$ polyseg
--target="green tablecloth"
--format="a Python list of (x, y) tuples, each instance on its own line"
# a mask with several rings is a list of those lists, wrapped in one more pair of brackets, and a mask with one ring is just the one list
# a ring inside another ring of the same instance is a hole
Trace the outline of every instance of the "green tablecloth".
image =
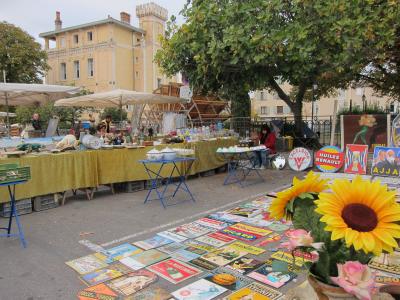
[[(145, 173), (144, 166), (137, 161), (146, 158), (146, 153), (153, 147), (148, 147), (140, 149), (124, 149), (76, 151), (56, 154), (36, 155), (27, 155), (20, 158), (6, 158), (0, 159), (0, 163), (8, 163), (17, 162), (22, 166), (30, 166), (32, 179), (25, 184), (18, 185), (16, 189), (16, 198), (20, 199), (60, 192), (68, 190), (89, 187), (95, 187), (104, 184), (143, 180), (147, 180), (149, 176)], [(224, 164), (224, 159), (215, 153), (218, 147), (230, 147), (238, 142), (234, 139), (220, 139), (212, 141), (203, 141), (194, 143), (170, 145), (170, 147), (181, 148), (191, 148), (195, 150), (196, 160), (193, 165), (190, 174), (194, 174), (217, 168)], [(0, 203), (9, 201), (8, 193), (5, 187), (0, 187)], [(161, 150), (165, 145), (155, 147)]]

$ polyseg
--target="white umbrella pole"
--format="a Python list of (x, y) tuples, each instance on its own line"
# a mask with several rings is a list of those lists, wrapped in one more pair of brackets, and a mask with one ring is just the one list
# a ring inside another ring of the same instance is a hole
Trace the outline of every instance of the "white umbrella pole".
[(8, 94), (6, 91), (5, 96), (6, 112), (6, 118), (7, 134), (9, 138), (10, 136), (10, 130), (9, 113), (9, 109), (8, 98)]

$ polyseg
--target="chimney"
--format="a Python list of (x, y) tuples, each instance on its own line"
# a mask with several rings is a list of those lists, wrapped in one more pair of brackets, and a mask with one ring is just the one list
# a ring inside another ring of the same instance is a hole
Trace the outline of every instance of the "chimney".
[(120, 19), (122, 22), (130, 24), (130, 18), (131, 18), (130, 14), (129, 14), (126, 12), (120, 12)]
[(58, 11), (56, 11), (55, 27), (55, 30), (61, 30), (62, 26), (62, 22), (60, 18), (60, 12)]

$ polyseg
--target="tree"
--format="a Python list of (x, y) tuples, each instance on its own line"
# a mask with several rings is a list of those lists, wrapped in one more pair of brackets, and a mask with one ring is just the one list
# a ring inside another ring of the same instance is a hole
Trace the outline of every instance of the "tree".
[(122, 111), (118, 108), (105, 108), (101, 115), (101, 119), (105, 119), (106, 117), (106, 116), (110, 115), (113, 121), (117, 121), (124, 120), (127, 118), (127, 113), (123, 108)]
[(388, 13), (394, 14), (392, 20), (398, 20), (392, 23), (396, 33), (392, 39), (387, 40), (382, 47), (383, 51), (371, 51), (366, 58), (368, 65), (359, 76), (359, 81), (364, 85), (370, 86), (377, 92), (383, 96), (388, 96), (400, 102), (400, 10), (398, 9)]
[[(365, 67), (365, 58), (368, 51), (379, 51), (382, 40), (390, 40), (393, 36), (393, 13), (386, 13), (397, 9), (396, 1), (384, 0), (353, 1), (341, 0), (336, 1), (314, 0), (301, 1), (293, 0), (245, 0), (241, 1), (223, 0), (193, 0), (188, 3), (181, 12), (187, 21), (180, 27), (172, 19), (168, 26), (167, 34), (162, 40), (162, 49), (156, 54), (156, 60), (166, 74), (171, 75), (179, 71), (185, 74), (193, 88), (204, 91), (224, 92), (241, 102), (239, 95), (243, 95), (249, 91), (266, 88), (275, 91), (294, 113), (297, 133), (302, 134), (302, 106), (305, 95), (316, 83), (315, 97), (327, 96), (338, 88), (346, 88)], [(293, 93), (285, 93), (277, 82), (288, 82), (293, 88)]]
[(40, 83), (45, 73), (49, 68), (47, 64), (47, 55), (45, 51), (41, 49), (41, 45), (34, 40), (34, 38), (20, 28), (6, 22), (0, 22), (0, 72), (5, 71), (7, 82), (26, 83)]

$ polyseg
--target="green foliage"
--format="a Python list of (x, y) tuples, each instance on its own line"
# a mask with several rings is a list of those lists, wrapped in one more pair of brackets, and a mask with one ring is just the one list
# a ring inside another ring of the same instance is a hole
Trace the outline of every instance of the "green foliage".
[[(126, 120), (127, 116), (127, 113), (123, 108), (122, 111), (118, 108), (105, 108), (103, 112), (101, 114), (101, 118), (102, 120), (105, 119), (107, 115), (110, 115), (113, 121), (115, 121)], [(122, 114), (122, 119), (121, 116), (121, 112)]]
[[(155, 60), (167, 75), (183, 72), (195, 90), (231, 93), (261, 89), (274, 90), (295, 115), (296, 130), (301, 133), (302, 109), (303, 99), (314, 83), (318, 85), (315, 95), (316, 99), (329, 95), (337, 88), (346, 88), (365, 68), (367, 64), (365, 58), (383, 50), (382, 45), (393, 39), (397, 28), (393, 26), (397, 1), (389, 0), (349, 1), (345, 0), (331, 1), (320, 0), (306, 1), (256, 0), (234, 1), (194, 0), (189, 2), (181, 12), (187, 23), (179, 27), (172, 20), (169, 24), (166, 37), (161, 39), (162, 49), (158, 51)], [(280, 88), (278, 80), (294, 87), (293, 93), (289, 94)]]
[(372, 114), (387, 114), (387, 110), (382, 107), (377, 103), (366, 105), (365, 111), (359, 106), (352, 107), (351, 111), (349, 107), (347, 107), (342, 108), (338, 111), (337, 115), (353, 115)]
[[(31, 123), (32, 115), (37, 112), (40, 116), (40, 119), (42, 123), (42, 128), (47, 128), (48, 121), (54, 116), (56, 116), (60, 118), (58, 127), (62, 129), (68, 129), (72, 127), (75, 120), (79, 118), (84, 110), (89, 111), (93, 109), (87, 108), (65, 107), (55, 107), (54, 103), (49, 103), (51, 102), (38, 106), (19, 106), (15, 108), (10, 108), (11, 112), (11, 109), (15, 109), (16, 117), (16, 122), (23, 124)], [(72, 97), (82, 96), (83, 95), (90, 94), (91, 92), (83, 88), (79, 93), (73, 95)]]
[[(0, 73), (5, 69), (7, 82), (26, 83), (40, 83), (46, 72), (49, 68), (47, 64), (47, 55), (45, 51), (41, 49), (41, 45), (34, 40), (34, 38), (20, 28), (6, 22), (0, 22)], [(3, 82), (2, 74), (0, 74), (1, 80)]]

